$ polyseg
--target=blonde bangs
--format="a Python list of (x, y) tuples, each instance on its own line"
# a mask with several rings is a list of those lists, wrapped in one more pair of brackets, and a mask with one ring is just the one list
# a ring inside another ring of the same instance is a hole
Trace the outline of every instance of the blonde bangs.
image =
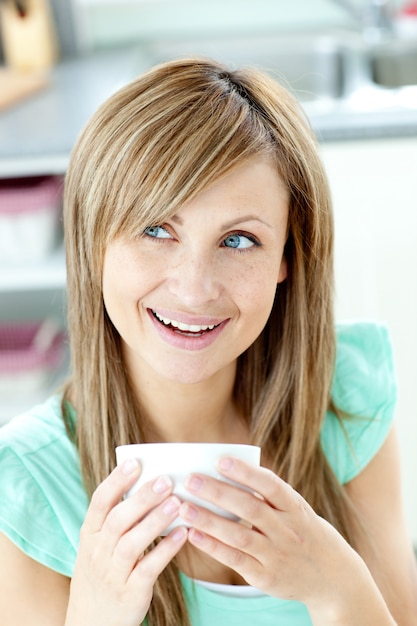
[[(121, 234), (132, 236), (142, 232), (145, 227), (159, 223), (176, 212), (181, 205), (202, 191), (236, 165), (256, 153), (275, 154), (272, 136), (266, 125), (254, 111), (252, 103), (234, 88), (227, 79), (220, 80), (209, 73), (195, 72), (195, 62), (188, 60), (180, 63), (190, 69), (179, 78), (174, 71), (168, 76), (166, 66), (160, 66), (122, 89), (99, 109), (80, 138), (75, 151), (77, 156), (70, 167), (68, 179), (73, 168), (82, 173), (76, 183), (85, 191), (79, 206), (89, 207), (83, 218), (85, 238), (91, 242), (91, 253), (98, 248), (103, 250), (111, 239)], [(147, 84), (152, 76), (152, 88)], [(72, 197), (76, 190), (71, 188)]]

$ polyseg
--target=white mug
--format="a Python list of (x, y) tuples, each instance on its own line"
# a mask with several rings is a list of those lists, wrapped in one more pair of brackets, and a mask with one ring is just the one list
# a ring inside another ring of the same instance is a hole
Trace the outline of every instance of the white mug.
[[(174, 484), (174, 492), (181, 500), (191, 502), (204, 507), (226, 518), (237, 520), (236, 516), (190, 493), (185, 489), (184, 480), (192, 473), (203, 473), (246, 490), (248, 489), (222, 476), (216, 469), (216, 464), (221, 457), (230, 456), (239, 458), (255, 466), (259, 466), (261, 450), (258, 446), (239, 444), (215, 443), (146, 443), (117, 446), (116, 451), (117, 464), (121, 465), (125, 460), (134, 458), (140, 460), (142, 471), (139, 478), (126, 495), (129, 496), (133, 494), (145, 483), (161, 475), (169, 475)], [(187, 524), (180, 518), (176, 518), (162, 534), (166, 535), (175, 527)]]

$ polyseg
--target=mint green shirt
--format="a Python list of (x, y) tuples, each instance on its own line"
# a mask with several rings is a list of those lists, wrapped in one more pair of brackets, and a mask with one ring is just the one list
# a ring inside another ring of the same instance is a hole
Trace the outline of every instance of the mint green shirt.
[[(72, 576), (79, 540), (79, 533), (88, 505), (88, 499), (82, 484), (77, 450), (68, 438), (60, 410), (60, 396), (56, 395), (0, 428), (0, 530), (31, 558), (66, 576)], [(337, 326), (337, 343), (336, 364), (331, 396), (339, 408), (359, 417), (347, 419), (344, 424), (350, 440), (348, 445), (343, 428), (332, 412), (327, 412), (322, 428), (321, 439), (324, 452), (340, 483), (345, 484), (358, 475), (380, 449), (391, 426), (396, 398), (396, 387), (391, 346), (386, 326), (366, 322), (341, 324)], [(181, 574), (183, 586), (193, 626), (270, 626), (309, 626), (311, 622), (306, 607), (301, 603), (276, 599), (268, 596), (230, 598), (200, 586)]]

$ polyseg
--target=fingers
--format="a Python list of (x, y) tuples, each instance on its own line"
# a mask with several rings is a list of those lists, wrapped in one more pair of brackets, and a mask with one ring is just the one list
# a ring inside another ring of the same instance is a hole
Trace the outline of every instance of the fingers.
[(145, 516), (141, 522), (137, 524), (122, 536), (118, 542), (115, 553), (130, 559), (131, 554), (139, 552), (143, 553), (146, 549), (175, 519), (178, 515), (181, 502), (176, 496), (171, 496)]
[[(233, 514), (245, 522), (249, 528), (228, 523), (221, 518), (208, 512), (204, 508), (188, 504), (181, 505), (180, 515), (188, 524), (218, 539), (222, 542), (241, 550), (254, 554), (262, 549), (258, 539), (261, 534), (265, 537), (278, 536), (283, 537), (293, 532), (311, 510), (306, 501), (285, 482), (268, 469), (255, 467), (236, 459), (228, 459), (221, 465), (223, 474), (232, 480), (232, 484), (217, 480), (208, 476), (197, 474), (190, 475), (185, 484), (187, 490), (202, 499)], [(237, 488), (234, 483), (250, 488), (257, 493)], [(257, 532), (250, 532), (252, 527)]]
[(260, 494), (266, 501), (276, 509), (282, 511), (290, 511), (299, 506), (300, 500), (300, 495), (287, 483), (270, 470), (263, 467), (255, 467), (239, 459), (231, 457), (223, 457), (218, 464), (218, 469), (222, 475), (233, 481), (248, 487), (255, 492)]
[[(261, 549), (261, 538), (264, 537), (262, 531), (254, 531), (252, 524), (242, 523), (237, 523), (234, 521), (228, 520), (204, 508), (188, 502), (184, 502), (180, 508), (180, 516), (189, 526), (215, 538), (227, 545), (250, 554), (254, 554)], [(240, 506), (228, 507), (229, 512), (233, 508), (249, 511), (250, 503), (250, 499), (253, 499), (266, 509), (261, 514), (252, 516), (258, 519), (259, 526), (267, 525), (261, 521), (261, 517), (269, 516), (268, 507), (265, 503), (247, 493), (241, 492), (247, 503)], [(218, 498), (216, 502), (218, 505)], [(193, 536), (191, 532), (190, 537)]]
[(190, 528), (188, 538), (191, 544), (242, 575), (246, 579), (261, 567), (259, 556), (268, 551), (269, 539), (261, 532), (254, 530), (253, 526), (264, 527), (273, 523), (272, 515), (277, 513), (265, 501), (250, 493), (223, 482), (204, 475), (193, 475), (189, 477), (185, 484), (186, 488), (192, 493), (236, 515), (250, 524), (240, 523), (225, 519), (201, 506), (185, 501), (180, 508), (180, 516)]
[(176, 528), (167, 536), (162, 539), (154, 549), (150, 551), (137, 562), (136, 566), (130, 575), (130, 582), (138, 588), (144, 584), (152, 588), (161, 572), (175, 556), (187, 541), (188, 535), (188, 531), (185, 527), (181, 526)]
[(97, 488), (93, 494), (84, 522), (84, 529), (91, 533), (100, 531), (107, 516), (113, 508), (121, 499), (138, 478), (141, 472), (141, 467), (139, 462), (134, 459), (129, 459), (120, 466), (116, 467), (111, 473)]
[(173, 495), (173, 483), (169, 477), (161, 476), (144, 484), (130, 497), (123, 499), (123, 495), (127, 493), (138, 479), (141, 469), (139, 463), (133, 462), (117, 467), (97, 488), (93, 495), (80, 535), (80, 541), (71, 588), (73, 606), (82, 606), (82, 615), (94, 616), (88, 623), (141, 623), (148, 610), (152, 596), (154, 583), (162, 571), (186, 542), (188, 535), (187, 528), (176, 528), (155, 546), (155, 539), (177, 518), (181, 502), (178, 497)]
[(256, 580), (263, 568), (262, 555), (269, 551), (269, 540), (263, 535), (244, 525), (222, 518), (207, 510), (188, 503), (182, 503), (180, 510), (180, 515), (187, 523), (192, 525), (188, 532), (188, 541), (194, 546), (226, 566), (237, 572), (250, 584), (255, 585)]
[(259, 551), (263, 542), (263, 535), (255, 531), (250, 527), (244, 524), (224, 519), (202, 507), (198, 507), (189, 503), (182, 503), (180, 510), (180, 516), (191, 526), (190, 531), (190, 541), (194, 543), (200, 542), (202, 545), (204, 536), (207, 545), (207, 536), (218, 539), (222, 543), (235, 549), (250, 554), (254, 554)]
[[(198, 474), (190, 476), (185, 483), (187, 490), (197, 497), (207, 501), (218, 507), (224, 509), (253, 526), (262, 530), (266, 531), (269, 525), (276, 523), (276, 518), (275, 514), (277, 510), (282, 511), (283, 505), (277, 502), (278, 498), (270, 486), (269, 490), (275, 501), (275, 506), (271, 506), (264, 493), (257, 495), (246, 490), (240, 489), (233, 485), (211, 478), (207, 476)], [(267, 479), (274, 483), (274, 475), (267, 470), (261, 470), (267, 473)], [(281, 500), (289, 499), (285, 493)], [(259, 468), (256, 468), (259, 475)], [(278, 488), (282, 487), (279, 483)], [(237, 482), (234, 477), (234, 482)]]
[[(230, 541), (234, 541), (235, 545), (220, 541), (211, 535), (195, 528), (188, 529), (188, 541), (197, 548), (209, 555), (224, 565), (239, 573), (249, 584), (254, 584), (256, 574), (262, 569), (262, 564), (254, 554), (250, 554), (246, 551), (248, 546), (246, 539), (243, 535), (236, 534), (236, 524), (233, 532), (229, 534)], [(242, 545), (242, 549), (237, 548), (238, 545)], [(240, 541), (239, 536), (244, 540)]]
[(185, 528), (181, 529), (179, 533), (175, 533), (176, 528), (169, 536), (169, 541), (164, 539), (160, 542), (168, 545), (162, 550), (158, 550), (156, 554), (160, 554), (163, 560), (165, 555), (168, 561), (157, 559), (149, 559), (144, 554), (147, 549), (154, 541), (174, 520), (178, 515), (181, 502), (176, 496), (171, 496), (156, 507), (139, 522), (118, 538), (114, 545), (112, 557), (112, 561), (114, 566), (124, 580), (129, 578), (137, 563), (145, 559), (151, 563), (155, 563), (155, 570), (161, 571), (180, 547), (178, 543), (186, 540), (187, 532)]
[[(81, 544), (102, 563), (107, 563), (116, 577), (122, 584), (127, 582), (135, 568), (143, 561), (150, 566), (151, 576), (153, 571), (161, 571), (180, 548), (187, 536), (186, 529), (172, 534), (167, 541), (163, 540), (164, 546), (156, 552), (155, 558), (149, 559), (144, 556), (147, 549), (178, 516), (181, 500), (172, 494), (173, 482), (169, 476), (160, 476), (146, 483), (132, 495), (122, 500), (123, 495), (134, 484), (140, 473), (140, 465), (135, 463), (117, 467), (99, 486), (94, 493), (81, 532)], [(157, 558), (158, 553), (162, 561)]]
[(223, 465), (222, 473), (235, 483), (252, 489), (255, 493), (240, 489), (233, 484), (229, 484), (204, 475), (196, 474), (190, 476), (184, 485), (191, 493), (235, 515), (245, 523), (238, 523), (225, 519), (201, 506), (185, 502), (180, 506), (180, 517), (191, 527), (188, 534), (189, 542), (196, 547), (237, 572), (250, 584), (263, 589), (270, 589), (270, 574), (274, 569), (277, 555), (289, 553), (294, 549), (294, 544), (299, 544), (297, 530), (300, 518), (300, 503), (305, 501), (289, 485), (265, 468), (256, 468), (235, 459), (231, 459)]
[[(170, 495), (173, 490), (173, 482), (169, 476), (159, 476), (158, 478), (145, 484), (136, 492), (131, 496), (119, 503), (111, 509), (103, 523), (101, 529), (104, 534), (109, 534), (120, 535), (127, 531), (140, 521), (153, 509)], [(169, 501), (164, 508), (169, 506)]]

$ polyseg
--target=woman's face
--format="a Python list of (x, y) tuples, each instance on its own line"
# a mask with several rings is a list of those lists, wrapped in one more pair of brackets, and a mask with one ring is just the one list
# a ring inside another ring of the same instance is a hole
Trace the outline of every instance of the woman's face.
[(236, 360), (258, 337), (266, 323), (272, 307), (277, 284), (286, 278), (287, 268), (283, 254), (287, 231), (288, 193), (272, 162), (265, 158), (253, 157), (218, 181), (190, 202), (184, 204), (176, 214), (165, 222), (148, 228), (133, 238), (117, 238), (108, 247), (105, 254), (103, 274), (103, 298), (109, 317), (122, 338), (123, 351), (130, 371), (138, 382), (157, 376), (181, 383), (197, 383), (235, 368)]

